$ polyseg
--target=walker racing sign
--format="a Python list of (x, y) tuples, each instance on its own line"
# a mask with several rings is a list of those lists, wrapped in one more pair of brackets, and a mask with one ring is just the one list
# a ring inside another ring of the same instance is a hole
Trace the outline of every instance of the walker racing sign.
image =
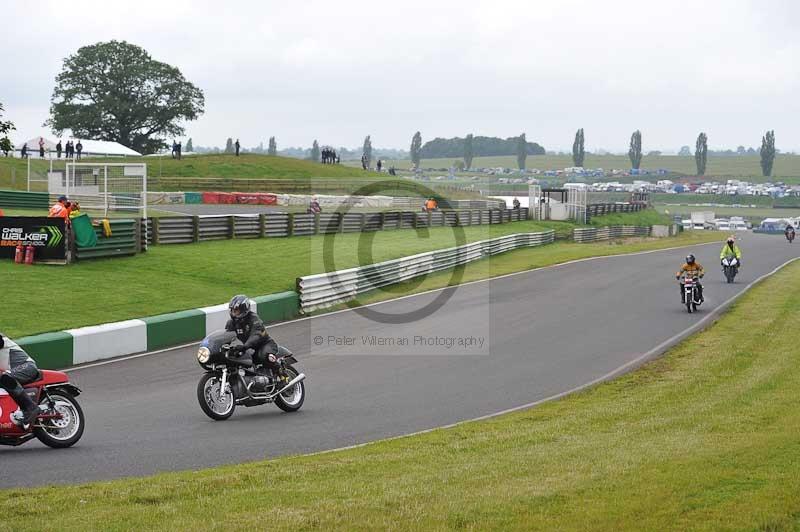
[(35, 259), (40, 260), (57, 259), (64, 260), (66, 255), (65, 220), (60, 218), (34, 217), (0, 217), (0, 258), (13, 258), (18, 245), (35, 247)]

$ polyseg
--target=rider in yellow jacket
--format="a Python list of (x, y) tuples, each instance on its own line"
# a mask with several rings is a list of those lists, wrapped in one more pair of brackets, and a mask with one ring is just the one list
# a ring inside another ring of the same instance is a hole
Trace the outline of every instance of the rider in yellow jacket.
[[(684, 263), (676, 274), (676, 279), (680, 280), (681, 276), (697, 277), (697, 284), (696, 284), (699, 294), (701, 302), (704, 301), (703, 294), (703, 288), (699, 280), (704, 276), (704, 270), (701, 264), (697, 262), (693, 254), (689, 254), (686, 258), (686, 262)], [(685, 292), (681, 283), (679, 287), (681, 295), (682, 303), (685, 304)]]
[(721, 261), (725, 259), (734, 258), (738, 260), (739, 266), (741, 266), (741, 252), (740, 248), (736, 245), (734, 237), (730, 236), (727, 240), (722, 249), (720, 255), (720, 259)]

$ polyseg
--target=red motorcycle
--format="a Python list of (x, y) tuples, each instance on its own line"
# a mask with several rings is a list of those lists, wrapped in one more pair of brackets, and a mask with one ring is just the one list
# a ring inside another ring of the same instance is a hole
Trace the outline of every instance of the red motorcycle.
[(48, 446), (54, 448), (64, 448), (72, 446), (79, 441), (84, 432), (85, 418), (82, 410), (75, 398), (82, 390), (70, 383), (67, 375), (63, 372), (42, 370), (40, 379), (24, 386), (25, 391), (39, 407), (40, 413), (32, 424), (25, 428), (18, 426), (12, 419), (13, 414), (18, 410), (18, 406), (5, 390), (0, 389), (0, 445), (19, 446), (35, 437)]

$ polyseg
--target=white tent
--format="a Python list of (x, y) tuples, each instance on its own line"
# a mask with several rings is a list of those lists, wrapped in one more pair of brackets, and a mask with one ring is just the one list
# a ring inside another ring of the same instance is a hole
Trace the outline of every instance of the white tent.
[[(85, 139), (80, 139), (82, 146), (82, 156), (121, 156), (136, 157), (141, 156), (141, 154), (116, 142)], [(50, 152), (55, 156), (57, 142), (61, 140), (63, 148), (68, 140), (72, 140), (75, 145), (79, 139), (67, 138), (59, 139), (42, 135), (34, 137), (25, 142), (18, 143), (14, 148), (18, 152), (26, 144), (30, 156), (37, 157), (39, 150), (39, 142), (40, 138), (44, 140), (44, 147), (46, 152), (46, 158)]]

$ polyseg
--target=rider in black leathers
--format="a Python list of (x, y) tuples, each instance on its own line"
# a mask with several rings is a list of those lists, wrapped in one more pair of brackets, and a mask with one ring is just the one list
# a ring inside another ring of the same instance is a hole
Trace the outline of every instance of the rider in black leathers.
[(239, 348), (241, 352), (252, 357), (254, 365), (261, 365), (269, 367), (278, 367), (269, 361), (268, 355), (278, 353), (278, 345), (268, 334), (263, 322), (257, 314), (252, 311), (249, 298), (244, 295), (237, 295), (232, 298), (229, 304), (229, 311), (231, 319), (226, 323), (225, 330), (235, 332), (238, 338), (244, 345)]
[(39, 379), (41, 375), (33, 359), (14, 342), (0, 333), (0, 388), (5, 389), (17, 404), (21, 411), (21, 417), (12, 416), (12, 421), (23, 426), (30, 425), (35, 419), (39, 411), (38, 407), (32, 399), (24, 392), (23, 385)]

